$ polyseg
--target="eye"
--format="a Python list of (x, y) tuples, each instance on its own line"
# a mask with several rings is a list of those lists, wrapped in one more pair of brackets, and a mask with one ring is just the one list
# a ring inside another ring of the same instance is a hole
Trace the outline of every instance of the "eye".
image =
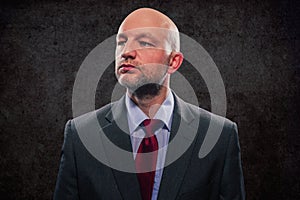
[(124, 46), (126, 42), (127, 41), (118, 41), (117, 44), (119, 46)]
[(144, 47), (153, 47), (154, 45), (148, 42), (143, 41), (139, 41), (140, 45)]

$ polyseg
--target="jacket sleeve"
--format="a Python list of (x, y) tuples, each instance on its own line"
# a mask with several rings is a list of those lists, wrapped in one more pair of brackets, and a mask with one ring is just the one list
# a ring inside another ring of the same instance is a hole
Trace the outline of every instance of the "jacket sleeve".
[(71, 124), (71, 120), (69, 120), (66, 124), (65, 128), (64, 137), (64, 142), (62, 147), (60, 163), (58, 175), (55, 189), (53, 199), (56, 200), (66, 200), (70, 199), (75, 200), (79, 199), (78, 194), (77, 179), (76, 166), (74, 150), (73, 145), (73, 140), (74, 134), (72, 131)]
[(240, 147), (238, 137), (237, 124), (233, 123), (231, 130), (230, 136), (227, 149), (226, 152), (225, 164), (224, 165), (222, 178), (220, 196), (220, 200), (244, 200), (245, 198), (244, 180), (243, 176), (241, 160)]

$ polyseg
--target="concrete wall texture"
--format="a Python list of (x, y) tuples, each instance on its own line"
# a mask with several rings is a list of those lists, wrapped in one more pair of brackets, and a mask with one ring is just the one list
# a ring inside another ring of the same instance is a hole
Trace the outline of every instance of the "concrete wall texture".
[[(211, 1), (181, 0), (141, 1), (129, 0), (104, 2), (95, 0), (79, 1), (64, 0), (60, 1), (50, 0), (46, 1), (1, 1), (0, 16), (0, 62), (1, 66), (0, 91), (0, 128), (0, 192), (1, 199), (51, 199), (57, 175), (65, 121), (72, 118), (72, 89), (76, 74), (83, 60), (96, 45), (117, 32), (118, 26), (127, 14), (139, 7), (151, 7), (159, 10), (167, 15), (177, 24), (180, 31), (194, 39), (204, 47), (214, 60), (224, 80), (228, 102), (227, 117), (238, 123), (247, 196), (248, 200), (265, 199), (299, 199), (300, 183), (300, 145), (300, 102), (299, 23), (299, 1), (242, 1), (234, 0), (225, 2), (217, 0)], [(208, 92), (204, 82), (190, 65), (186, 62), (180, 71), (190, 82), (196, 92), (201, 107), (210, 109), (210, 101)], [(111, 93), (116, 81), (114, 77), (112, 64), (101, 78), (96, 95), (97, 108), (109, 102)]]

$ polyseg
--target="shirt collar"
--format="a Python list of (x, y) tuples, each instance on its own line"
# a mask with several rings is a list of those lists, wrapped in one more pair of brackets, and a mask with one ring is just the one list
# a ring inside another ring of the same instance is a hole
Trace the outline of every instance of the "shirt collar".
[[(132, 101), (128, 95), (127, 93), (125, 96), (125, 103), (127, 110), (127, 115), (130, 134), (132, 134), (139, 126), (145, 119), (148, 119), (148, 116)], [(158, 119), (162, 121), (170, 132), (172, 121), (172, 117), (174, 106), (174, 98), (169, 88), (167, 94), (166, 98), (153, 118), (154, 119)]]

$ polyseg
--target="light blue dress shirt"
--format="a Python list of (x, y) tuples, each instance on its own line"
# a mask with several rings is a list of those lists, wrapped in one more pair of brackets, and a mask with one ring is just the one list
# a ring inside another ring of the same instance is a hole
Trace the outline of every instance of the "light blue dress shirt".
[[(160, 184), (163, 172), (163, 168), (165, 161), (171, 128), (173, 111), (174, 107), (174, 97), (169, 89), (166, 98), (153, 118), (154, 119), (158, 119), (165, 123), (163, 127), (155, 131), (154, 135), (155, 134), (157, 138), (159, 148), (155, 175), (154, 184), (152, 195), (152, 200), (157, 200)], [(144, 130), (140, 125), (145, 119), (149, 119), (149, 117), (131, 100), (127, 94), (125, 98), (125, 102), (127, 110), (127, 116), (130, 134), (133, 152), (134, 159), (135, 159), (139, 146), (145, 135), (146, 134)]]

